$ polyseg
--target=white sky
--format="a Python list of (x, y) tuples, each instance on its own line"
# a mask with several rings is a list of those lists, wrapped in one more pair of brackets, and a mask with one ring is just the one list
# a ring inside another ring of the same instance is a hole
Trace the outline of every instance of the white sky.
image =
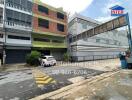
[(77, 13), (80, 12), (84, 10), (91, 4), (93, 0), (41, 0), (41, 1), (54, 7), (58, 7), (56, 8), (61, 7), (63, 7), (64, 11), (67, 11), (65, 12), (70, 13), (70, 15), (74, 14), (76, 11)]

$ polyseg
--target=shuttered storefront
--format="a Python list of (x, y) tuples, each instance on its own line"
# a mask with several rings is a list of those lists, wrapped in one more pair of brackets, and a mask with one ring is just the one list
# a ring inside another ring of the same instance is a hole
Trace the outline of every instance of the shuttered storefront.
[(12, 50), (8, 49), (7, 51), (6, 49), (6, 64), (19, 63), (25, 63), (26, 61), (26, 56), (29, 52), (30, 54), (30, 50)]

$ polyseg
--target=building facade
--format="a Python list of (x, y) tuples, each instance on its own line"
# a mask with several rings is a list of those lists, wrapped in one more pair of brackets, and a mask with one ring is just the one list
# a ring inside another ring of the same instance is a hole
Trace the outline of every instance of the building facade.
[(3, 57), (4, 62), (8, 64), (9, 63), (17, 63), (24, 62), (26, 54), (30, 52), (31, 50), (31, 45), (32, 47), (31, 41), (32, 23), (32, 4), (33, 4), (31, 0), (0, 0), (0, 8), (1, 12), (0, 16), (1, 22), (1, 31), (0, 29), (2, 35), (0, 40), (2, 44), (2, 50), (1, 54)]
[(34, 0), (33, 11), (33, 27), (32, 42), (33, 46), (32, 48), (41, 52), (42, 54), (47, 55), (53, 55), (57, 60), (61, 60), (64, 53), (65, 51), (66, 53), (66, 46), (67, 48), (66, 42), (67, 28), (67, 18), (66, 13), (61, 9), (63, 8), (54, 8), (48, 5), (43, 3), (38, 0)]
[(32, 51), (30, 50), (37, 50), (46, 55), (52, 55), (59, 59), (59, 56), (66, 50), (66, 46), (65, 39), (67, 31), (67, 19), (66, 14), (63, 10), (55, 8), (52, 7), (45, 4), (44, 4), (38, 0), (0, 0), (0, 59), (2, 59), (4, 63), (8, 64), (13, 63), (21, 63), (25, 62), (26, 58), (26, 55)]
[[(120, 52), (126, 51), (128, 48), (128, 44), (127, 33), (128, 32), (124, 31), (113, 30), (113, 31), (102, 33), (98, 35), (89, 38), (85, 38), (69, 44), (69, 50), (71, 57), (72, 55), (73, 60), (77, 61), (92, 60), (101, 59), (116, 58)], [(76, 14), (69, 20), (68, 29), (69, 36), (73, 36), (81, 33), (87, 30), (97, 26), (98, 25), (102, 23), (98, 22), (97, 21), (78, 14)]]

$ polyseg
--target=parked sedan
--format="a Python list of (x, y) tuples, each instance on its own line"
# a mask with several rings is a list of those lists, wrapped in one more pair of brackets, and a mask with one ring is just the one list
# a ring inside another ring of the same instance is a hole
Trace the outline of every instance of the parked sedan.
[(57, 62), (56, 61), (54, 57), (52, 56), (44, 56), (40, 58), (41, 66), (52, 66), (56, 65)]

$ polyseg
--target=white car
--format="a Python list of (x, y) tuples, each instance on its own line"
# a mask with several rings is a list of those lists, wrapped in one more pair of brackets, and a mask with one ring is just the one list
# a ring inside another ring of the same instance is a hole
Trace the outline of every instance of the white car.
[(42, 57), (41, 58), (41, 66), (52, 66), (56, 65), (57, 62), (53, 56), (44, 56)]

